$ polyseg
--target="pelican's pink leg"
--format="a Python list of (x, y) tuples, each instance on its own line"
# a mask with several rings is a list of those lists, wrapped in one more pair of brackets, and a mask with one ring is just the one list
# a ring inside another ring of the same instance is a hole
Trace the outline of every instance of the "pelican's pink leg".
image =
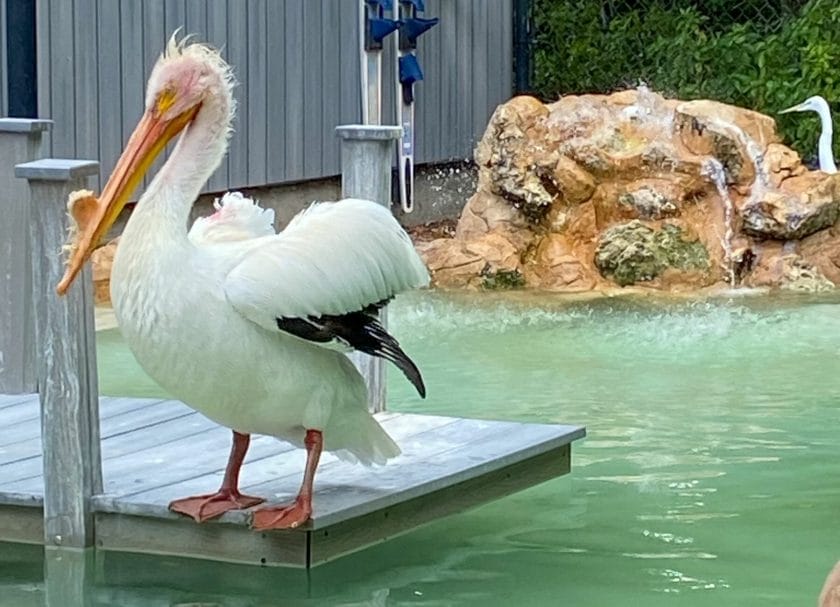
[(239, 473), (250, 442), (250, 436), (233, 431), (233, 442), (223, 481), (217, 493), (188, 497), (173, 501), (168, 505), (171, 511), (187, 515), (199, 523), (219, 516), (228, 511), (248, 508), (264, 502), (263, 498), (244, 495), (240, 493), (238, 489)]
[(322, 432), (315, 430), (306, 430), (305, 445), (307, 452), (307, 459), (303, 481), (300, 491), (294, 502), (288, 506), (272, 507), (266, 507), (254, 511), (252, 521), (252, 528), (260, 530), (295, 528), (306, 522), (312, 513), (312, 496), (314, 476), (319, 460), (323, 445)]

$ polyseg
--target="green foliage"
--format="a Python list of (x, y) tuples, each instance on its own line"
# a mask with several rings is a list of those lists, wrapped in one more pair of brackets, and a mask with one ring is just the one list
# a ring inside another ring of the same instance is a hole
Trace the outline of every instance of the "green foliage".
[(812, 95), (822, 95), (835, 107), (840, 101), (840, 3), (835, 0), (811, 0), (803, 4), (790, 0), (750, 0), (738, 2), (727, 0), (534, 0), (534, 70), (535, 90), (548, 100), (566, 94), (610, 91), (638, 85), (641, 80), (664, 95), (687, 99), (710, 98), (775, 115), (783, 139), (807, 158), (815, 155), (820, 125), (815, 114), (776, 115), (778, 111), (798, 103)]

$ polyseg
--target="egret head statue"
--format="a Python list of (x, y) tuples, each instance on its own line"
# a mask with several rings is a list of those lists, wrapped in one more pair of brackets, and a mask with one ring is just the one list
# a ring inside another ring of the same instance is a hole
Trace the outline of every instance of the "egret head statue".
[(801, 112), (812, 111), (821, 114), (823, 113), (830, 114), (829, 106), (826, 100), (821, 96), (817, 95), (808, 98), (803, 102), (780, 111), (779, 113), (782, 114), (794, 112)]

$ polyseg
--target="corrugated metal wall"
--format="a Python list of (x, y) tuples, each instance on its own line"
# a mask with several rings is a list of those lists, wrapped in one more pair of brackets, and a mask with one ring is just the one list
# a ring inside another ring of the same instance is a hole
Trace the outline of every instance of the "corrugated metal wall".
[[(178, 26), (219, 47), (234, 68), (239, 85), (235, 93), (240, 106), (229, 158), (207, 186), (210, 190), (303, 180), (339, 173), (339, 149), (333, 130), (337, 124), (360, 122), (358, 21), (357, 0), (38, 0), (38, 90), (40, 115), (55, 120), (52, 142), (54, 156), (101, 159), (103, 175), (109, 173), (123, 144), (141, 114), (146, 78), (169, 36)], [(427, 79), (417, 86), (417, 156), (419, 163), (468, 158), (495, 106), (509, 97), (512, 90), (512, 0), (427, 0), (426, 16), (439, 16), (442, 23), (420, 40), (419, 58)], [(386, 121), (393, 123), (393, 72), (390, 45), (384, 59)]]

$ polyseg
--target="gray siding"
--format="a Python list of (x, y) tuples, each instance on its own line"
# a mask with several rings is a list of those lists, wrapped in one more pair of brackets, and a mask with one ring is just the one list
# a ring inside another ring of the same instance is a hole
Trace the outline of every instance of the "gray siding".
[[(40, 116), (55, 120), (51, 147), (54, 156), (100, 159), (104, 175), (111, 171), (121, 147), (141, 115), (146, 78), (172, 31), (179, 27), (219, 47), (234, 69), (239, 84), (235, 92), (239, 106), (229, 157), (208, 185), (208, 191), (302, 180), (339, 174), (339, 146), (333, 131), (337, 124), (360, 122), (358, 27), (357, 2), (349, 0), (38, 0), (38, 91)], [(427, 0), (427, 16), (440, 16), (441, 24), (420, 40), (419, 60), (428, 79), (417, 86), (417, 158), (420, 163), (469, 158), (495, 106), (509, 97), (512, 90), (512, 0)], [(385, 122), (393, 123), (394, 77), (390, 44), (383, 59)]]

